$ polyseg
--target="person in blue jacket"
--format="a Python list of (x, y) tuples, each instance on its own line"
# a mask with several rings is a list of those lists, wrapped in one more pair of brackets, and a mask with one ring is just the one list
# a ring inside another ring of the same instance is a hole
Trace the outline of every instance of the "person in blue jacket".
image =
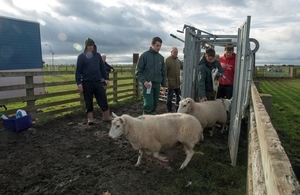
[(83, 94), (85, 102), (86, 112), (88, 122), (88, 126), (94, 123), (93, 116), (93, 96), (95, 96), (97, 103), (101, 109), (103, 114), (103, 121), (111, 121), (112, 117), (110, 116), (110, 112), (108, 104), (105, 90), (100, 81), (104, 79), (109, 88), (109, 82), (103, 61), (102, 60), (100, 53), (97, 52), (97, 48), (94, 41), (90, 38), (88, 38), (84, 41), (85, 47), (83, 53), (80, 54), (77, 59), (77, 64), (75, 74), (75, 79), (79, 92)]

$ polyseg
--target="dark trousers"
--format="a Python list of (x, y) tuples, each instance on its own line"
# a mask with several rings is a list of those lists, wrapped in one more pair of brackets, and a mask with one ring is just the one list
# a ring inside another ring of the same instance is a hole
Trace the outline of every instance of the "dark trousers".
[(230, 99), (232, 98), (233, 90), (233, 85), (219, 85), (218, 91), (217, 98), (223, 98)]
[(145, 114), (153, 114), (158, 106), (159, 97), (160, 93), (160, 83), (153, 83), (152, 81), (152, 86), (151, 93), (149, 94), (146, 93), (147, 89), (143, 84), (143, 99), (144, 103), (143, 106), (143, 110)]
[(167, 107), (167, 111), (170, 112), (172, 112), (172, 101), (174, 96), (173, 96), (175, 92), (175, 100), (176, 98), (175, 105), (176, 112), (179, 106), (179, 104), (181, 92), (180, 88), (173, 89), (169, 89), (168, 87), (167, 100), (167, 104), (166, 102)]
[(213, 90), (209, 90), (211, 91), (206, 91), (206, 97), (208, 101), (213, 100), (215, 100), (216, 94), (217, 93)]
[(101, 81), (96, 81), (98, 82), (84, 82), (82, 83), (83, 87), (83, 94), (85, 102), (86, 109), (86, 113), (94, 111), (93, 110), (93, 97), (95, 96), (98, 106), (100, 107), (102, 111), (104, 111), (108, 110), (108, 106), (106, 93)]

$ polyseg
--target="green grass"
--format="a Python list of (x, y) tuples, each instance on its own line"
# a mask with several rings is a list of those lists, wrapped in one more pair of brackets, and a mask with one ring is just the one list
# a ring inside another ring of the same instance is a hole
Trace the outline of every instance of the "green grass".
[(277, 131), (279, 137), (286, 152), (292, 163), (300, 164), (300, 104), (299, 106), (300, 98), (300, 79), (260, 79), (260, 88), (262, 93), (267, 93), (272, 95), (272, 102), (271, 120), (274, 127)]

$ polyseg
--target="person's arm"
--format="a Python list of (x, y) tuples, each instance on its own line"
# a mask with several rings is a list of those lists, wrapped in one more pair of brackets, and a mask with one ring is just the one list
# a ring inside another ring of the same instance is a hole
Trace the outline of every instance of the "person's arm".
[(82, 75), (83, 61), (83, 59), (81, 55), (79, 55), (77, 59), (75, 74), (75, 81), (77, 85), (81, 84), (83, 82), (81, 81), (82, 77), (81, 79)]
[(218, 68), (218, 72), (222, 74), (223, 74), (224, 71), (223, 68), (220, 63), (219, 60), (216, 60), (216, 67)]
[(205, 65), (200, 65), (200, 69), (198, 81), (199, 89), (199, 95), (200, 101), (206, 101), (205, 83), (206, 77)]
[(143, 73), (144, 73), (144, 71), (147, 61), (144, 57), (144, 55), (142, 54), (137, 63), (136, 69), (135, 71), (135, 75), (138, 80), (143, 84), (145, 83), (146, 79)]
[(96, 53), (99, 55), (100, 61), (99, 66), (100, 72), (102, 76), (102, 79), (103, 77), (107, 82), (108, 78), (104, 62), (103, 61), (100, 53)]
[(82, 76), (83, 59), (83, 58), (79, 55), (77, 59), (75, 74), (75, 81), (77, 85), (78, 89), (78, 90), (81, 94), (83, 91), (81, 76)]
[(162, 76), (162, 82), (161, 83), (162, 87), (164, 87), (165, 89), (166, 85), (166, 66), (164, 62), (164, 58), (162, 61), (163, 62), (161, 70)]
[(109, 70), (109, 72), (114, 72), (115, 70), (113, 67), (106, 62), (105, 63)]

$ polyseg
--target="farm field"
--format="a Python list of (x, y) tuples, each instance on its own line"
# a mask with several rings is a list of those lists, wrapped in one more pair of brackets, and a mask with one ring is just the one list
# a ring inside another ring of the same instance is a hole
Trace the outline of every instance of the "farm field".
[[(86, 126), (85, 113), (75, 113), (64, 116), (44, 124), (36, 125), (30, 129), (16, 133), (10, 132), (0, 132), (0, 194), (6, 195), (17, 194), (77, 194), (134, 195), (180, 195), (185, 194), (189, 195), (208, 194), (241, 195), (246, 193), (247, 145), (247, 139), (245, 133), (240, 140), (237, 167), (230, 166), (229, 150), (227, 145), (228, 133), (216, 133), (215, 137), (210, 137), (208, 131), (204, 132), (205, 140), (195, 147), (195, 154), (185, 170), (178, 170), (185, 157), (182, 145), (178, 144), (171, 148), (163, 148), (162, 153), (169, 158), (169, 163), (163, 163), (157, 160), (153, 159), (152, 155), (146, 153), (143, 157), (140, 167), (134, 167), (138, 154), (124, 138), (114, 140), (108, 137), (110, 123), (102, 123), (100, 113), (97, 109), (95, 116), (98, 122), (93, 126)], [(136, 100), (113, 106), (112, 111), (119, 115), (126, 113), (136, 117), (142, 114), (142, 100)], [(157, 113), (164, 113), (166, 109), (165, 103), (161, 101)]]
[(292, 164), (300, 167), (300, 103), (300, 79), (274, 79), (259, 79), (260, 83), (260, 92), (270, 94), (272, 95), (272, 103), (271, 120), (274, 127), (277, 131), (278, 135), (287, 154)]

